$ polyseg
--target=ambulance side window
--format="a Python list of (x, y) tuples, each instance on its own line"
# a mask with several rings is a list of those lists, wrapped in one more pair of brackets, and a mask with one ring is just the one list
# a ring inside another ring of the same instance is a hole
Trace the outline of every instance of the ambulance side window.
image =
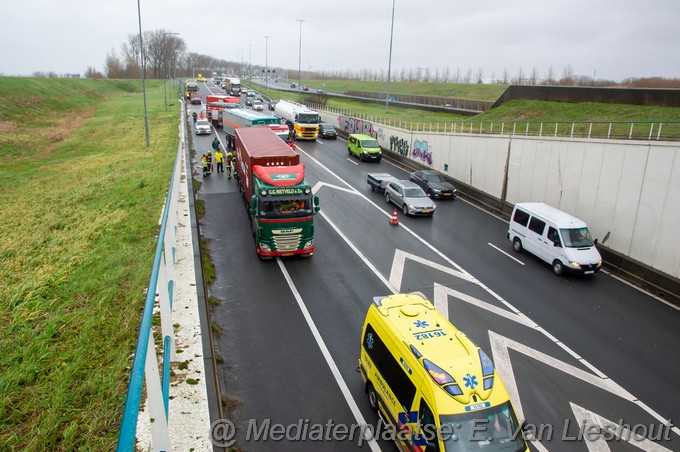
[(407, 374), (402, 366), (394, 356), (376, 332), (370, 323), (366, 327), (366, 331), (363, 341), (363, 346), (379, 372), (386, 382), (396, 397), (399, 403), (403, 407), (411, 407), (415, 396), (416, 390), (415, 386)]

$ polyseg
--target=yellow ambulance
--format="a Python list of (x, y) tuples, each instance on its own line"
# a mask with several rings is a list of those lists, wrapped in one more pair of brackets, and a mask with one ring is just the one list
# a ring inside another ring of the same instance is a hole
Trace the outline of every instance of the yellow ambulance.
[(422, 293), (375, 297), (368, 311), (363, 327), (359, 367), (371, 407), (393, 428), (397, 445), (404, 450), (451, 451), (528, 451), (521, 425), (516, 416), (507, 391), (488, 356), (467, 337), (438, 312)]

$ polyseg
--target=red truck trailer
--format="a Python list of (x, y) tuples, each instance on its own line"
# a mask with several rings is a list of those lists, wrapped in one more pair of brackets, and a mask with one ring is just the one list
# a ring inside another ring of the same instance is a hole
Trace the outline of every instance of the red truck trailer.
[(300, 164), (299, 155), (287, 145), (268, 127), (235, 128), (235, 152), (238, 184), (248, 209), (251, 225), (256, 243), (256, 251), (261, 258), (298, 255), (310, 256), (314, 254), (313, 217), (319, 210), (319, 198), (312, 193), (312, 188), (304, 177), (304, 165)]

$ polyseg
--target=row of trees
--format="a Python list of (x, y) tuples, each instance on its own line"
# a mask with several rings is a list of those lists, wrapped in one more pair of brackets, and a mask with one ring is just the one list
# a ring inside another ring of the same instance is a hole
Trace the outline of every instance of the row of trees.
[[(141, 78), (141, 54), (143, 50), (146, 69), (146, 78), (185, 78), (194, 77), (196, 72), (206, 72), (233, 73), (245, 78), (263, 74), (265, 67), (257, 65), (250, 67), (242, 63), (219, 59), (206, 55), (188, 52), (186, 44), (182, 38), (165, 30), (146, 31), (143, 35), (143, 47), (138, 35), (129, 35), (127, 42), (123, 43), (119, 51), (112, 49), (106, 58), (103, 74), (91, 67), (85, 72), (85, 77), (132, 78)], [(464, 70), (458, 68), (453, 71), (449, 67), (432, 69), (427, 67), (404, 68), (392, 72), (391, 81), (399, 82), (487, 83), (531, 85), (652, 87), (657, 88), (680, 88), (680, 79), (649, 78), (639, 79), (628, 78), (620, 82), (598, 79), (593, 76), (576, 75), (572, 65), (566, 65), (559, 76), (551, 65), (543, 75), (534, 67), (529, 73), (520, 67), (515, 75), (510, 74), (506, 68), (501, 74), (491, 73), (487, 75), (481, 67), (475, 71), (471, 68)], [(363, 69), (359, 70), (303, 71), (301, 75), (297, 71), (278, 68), (268, 68), (278, 74), (286, 73), (289, 79), (387, 81), (386, 70)]]

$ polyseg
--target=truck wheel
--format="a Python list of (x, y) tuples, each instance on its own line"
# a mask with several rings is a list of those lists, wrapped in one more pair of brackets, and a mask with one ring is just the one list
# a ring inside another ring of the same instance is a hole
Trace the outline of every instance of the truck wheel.
[(521, 253), (523, 249), (521, 242), (519, 238), (515, 238), (513, 241), (513, 248), (516, 252)]
[(404, 215), (408, 215), (409, 209), (408, 211), (408, 206), (405, 202), (402, 207), (402, 211)]
[(390, 204), (388, 203), (390, 203), (390, 198), (389, 193), (386, 193), (385, 196), (386, 203)]
[(553, 262), (552, 267), (553, 271), (556, 275), (561, 276), (564, 272), (564, 267), (561, 261), (557, 259)]
[(348, 155), (350, 155), (351, 157), (352, 153), (351, 150), (348, 146)]
[(374, 389), (373, 385), (369, 383), (367, 390), (369, 404), (372, 410), (377, 413), (378, 411), (378, 398), (377, 394)]

